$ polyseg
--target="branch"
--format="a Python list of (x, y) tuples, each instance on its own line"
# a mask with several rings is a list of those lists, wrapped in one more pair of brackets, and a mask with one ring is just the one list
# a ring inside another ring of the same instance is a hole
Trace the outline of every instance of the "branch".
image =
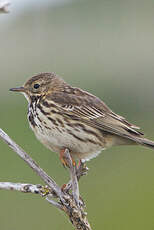
[(6, 1), (1, 1), (0, 4), (0, 13), (9, 13), (8, 7), (10, 4), (10, 2)]
[(22, 183), (3, 182), (0, 182), (0, 190), (4, 190), (19, 191), (25, 193), (39, 194), (40, 195), (43, 197), (46, 196), (46, 200), (53, 205), (62, 210), (62, 205), (57, 202), (53, 200), (51, 200), (51, 197), (50, 197), (52, 193), (52, 191), (50, 191), (51, 193), (50, 195), (49, 193), (47, 197), (46, 191), (49, 191), (48, 188), (38, 184), (38, 185)]
[[(27, 163), (48, 186), (35, 185), (29, 184), (14, 183), (8, 182), (0, 182), (0, 189), (10, 190), (14, 190), (22, 192), (29, 193), (27, 192), (38, 194), (46, 198), (49, 203), (62, 210), (67, 214), (71, 222), (76, 230), (80, 229), (81, 230), (92, 230), (86, 216), (87, 215), (84, 210), (85, 206), (83, 201), (79, 195), (78, 181), (83, 174), (87, 173), (87, 169), (84, 163), (81, 162), (79, 168), (74, 167), (68, 148), (67, 150), (66, 148), (65, 155), (68, 163), (71, 181), (66, 185), (67, 189), (61, 189), (53, 179), (42, 169), (40, 167), (24, 150), (20, 147), (0, 128), (0, 138), (9, 145), (10, 148), (12, 149)], [(72, 187), (72, 193), (69, 192)], [(50, 198), (56, 198), (56, 201)]]
[(67, 164), (69, 168), (71, 180), (72, 190), (72, 194), (77, 205), (79, 205), (79, 189), (77, 177), (76, 171), (76, 167), (74, 166), (68, 149), (65, 149), (64, 155), (65, 159), (67, 162)]
[(11, 190), (18, 191), (26, 193), (29, 193), (40, 194), (40, 189), (43, 187), (40, 185), (27, 184), (23, 183), (24, 184), (20, 183), (4, 182), (0, 182), (0, 190)]

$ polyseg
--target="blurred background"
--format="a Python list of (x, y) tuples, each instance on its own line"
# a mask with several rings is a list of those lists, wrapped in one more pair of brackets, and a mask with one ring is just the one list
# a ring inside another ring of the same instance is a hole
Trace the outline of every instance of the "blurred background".
[[(9, 14), (0, 14), (0, 126), (19, 144), (61, 185), (68, 181), (68, 172), (62, 167), (57, 154), (52, 153), (39, 143), (30, 129), (27, 120), (27, 103), (23, 95), (13, 94), (7, 90), (12, 87), (21, 86), (28, 78), (39, 72), (55, 72), (64, 78), (68, 83), (87, 90), (103, 99), (113, 110), (137, 125), (142, 127), (147, 137), (154, 139), (154, 0), (148, 0), (100, 0), (12, 0)], [(115, 147), (107, 150), (87, 164), (90, 169), (88, 176), (81, 179), (80, 184), (81, 194), (87, 205), (88, 217), (93, 229), (116, 230), (138, 230), (154, 230), (154, 151), (141, 147)], [(0, 191), (0, 229), (7, 230), (24, 230), (28, 228), (40, 230), (45, 228), (58, 230), (63, 229), (71, 230), (72, 227), (65, 216), (38, 196), (7, 191)], [(32, 170), (5, 144), (0, 140), (0, 181), (42, 183)]]

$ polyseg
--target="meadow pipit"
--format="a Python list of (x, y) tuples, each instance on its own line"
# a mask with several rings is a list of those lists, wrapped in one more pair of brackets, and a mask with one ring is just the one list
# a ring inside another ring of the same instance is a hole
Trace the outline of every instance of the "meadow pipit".
[(61, 161), (63, 158), (63, 151), (68, 148), (73, 159), (81, 159), (88, 160), (98, 155), (102, 150), (115, 145), (132, 145), (137, 144), (149, 147), (154, 149), (154, 142), (144, 138), (142, 133), (136, 130), (138, 127), (130, 123), (124, 118), (114, 113), (105, 103), (95, 96), (85, 91), (75, 87), (73, 87), (68, 84), (60, 77), (53, 73), (41, 73), (29, 79), (22, 87), (9, 89), (12, 91), (22, 92), (28, 101), (28, 118), (30, 125), (36, 136), (43, 144), (53, 151), (61, 154)]

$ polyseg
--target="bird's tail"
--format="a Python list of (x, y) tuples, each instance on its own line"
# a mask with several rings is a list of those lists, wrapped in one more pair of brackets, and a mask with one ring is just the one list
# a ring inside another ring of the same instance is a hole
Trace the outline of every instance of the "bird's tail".
[(154, 149), (154, 141), (148, 140), (150, 139), (142, 138), (136, 138), (137, 145), (138, 144), (139, 144), (149, 148)]

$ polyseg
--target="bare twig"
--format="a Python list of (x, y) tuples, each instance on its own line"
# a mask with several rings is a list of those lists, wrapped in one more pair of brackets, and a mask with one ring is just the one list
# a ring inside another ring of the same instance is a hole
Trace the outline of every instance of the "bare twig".
[(30, 184), (20, 183), (4, 182), (0, 182), (0, 191), (1, 189), (6, 190), (11, 190), (18, 191), (26, 193), (29, 193), (40, 194), (40, 190), (42, 187), (43, 186)]
[(0, 1), (0, 13), (9, 13), (8, 7), (10, 4), (10, 2), (6, 1)]
[(49, 195), (48, 197), (47, 195), (46, 199), (49, 203), (61, 210), (63, 210), (63, 206), (58, 202), (57, 202), (54, 200), (50, 199)]
[[(81, 230), (91, 230), (91, 228), (84, 211), (84, 203), (79, 197), (78, 179), (87, 172), (87, 169), (83, 163), (77, 170), (73, 165), (69, 151), (70, 150), (66, 150), (66, 156), (68, 160), (68, 163), (70, 171), (72, 194), (70, 193), (70, 189), (66, 190), (61, 190), (60, 188), (52, 178), (47, 175), (45, 171), (41, 169), (39, 165), (20, 147), (0, 128), (0, 138), (8, 144), (10, 148), (11, 148), (30, 166), (42, 179), (48, 186), (35, 185), (29, 184), (25, 184), (6, 182), (0, 182), (0, 189), (10, 190), (14, 190), (23, 192), (28, 193), (28, 192), (40, 194), (42, 196), (44, 196), (49, 203), (62, 210), (67, 214), (71, 222), (76, 230), (80, 229)], [(52, 200), (53, 197), (59, 201)]]
[(76, 168), (73, 164), (71, 157), (69, 153), (69, 150), (67, 149), (66, 148), (64, 154), (66, 161), (67, 159), (67, 163), (69, 167), (71, 180), (72, 188), (72, 194), (74, 199), (77, 204), (78, 206), (79, 204), (79, 189), (77, 177), (76, 172)]
[[(0, 182), (0, 190), (4, 190), (19, 191), (25, 193), (29, 193), (38, 194), (42, 196), (42, 197), (46, 196), (46, 200), (51, 204), (55, 206), (60, 209), (62, 209), (62, 205), (59, 203), (51, 199), (52, 196), (53, 198), (52, 191), (50, 191), (52, 193), (49, 193), (49, 190), (46, 186), (30, 184), (22, 183), (3, 182)], [(49, 194), (47, 196), (46, 192), (47, 190)]]

